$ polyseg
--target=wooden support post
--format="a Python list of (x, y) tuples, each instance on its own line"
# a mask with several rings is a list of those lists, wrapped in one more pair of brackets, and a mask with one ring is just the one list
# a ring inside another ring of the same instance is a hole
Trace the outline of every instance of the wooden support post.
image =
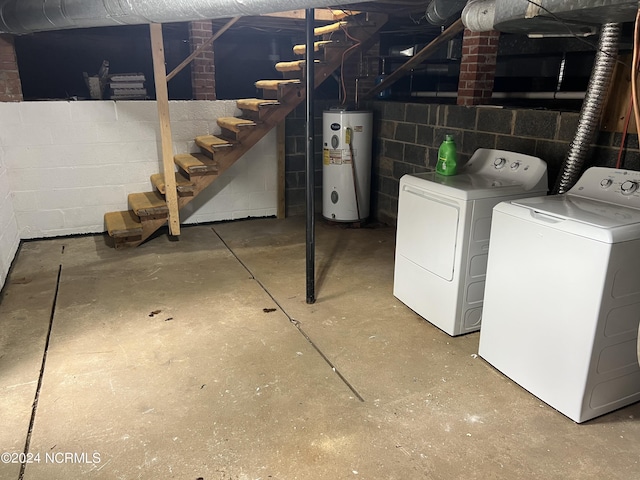
[(169, 211), (168, 220), (170, 235), (180, 235), (180, 225), (178, 203), (178, 199), (175, 176), (175, 168), (173, 160), (172, 134), (171, 130), (164, 50), (162, 30), (162, 24), (152, 23), (150, 27), (150, 32), (157, 104), (160, 126), (163, 168), (166, 192), (165, 197)]
[(285, 132), (285, 123), (284, 120), (277, 124), (276, 128), (278, 165), (277, 180), (277, 218), (282, 219), (286, 217), (285, 188), (285, 143), (286, 139)]

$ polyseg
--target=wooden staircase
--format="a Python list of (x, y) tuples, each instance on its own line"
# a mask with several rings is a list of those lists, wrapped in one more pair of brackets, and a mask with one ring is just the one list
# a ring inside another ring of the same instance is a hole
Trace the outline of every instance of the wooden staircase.
[[(177, 167), (176, 182), (179, 209), (186, 205), (220, 176), (305, 99), (305, 60), (290, 62), (281, 62), (276, 65), (276, 70), (283, 73), (283, 80), (260, 80), (254, 85), (263, 92), (263, 99), (239, 99), (236, 104), (242, 113), (240, 117), (225, 117), (216, 119), (222, 133), (215, 135), (204, 135), (194, 138), (202, 153), (182, 153), (174, 156), (174, 162)], [(315, 43), (315, 84), (316, 88), (336, 70), (345, 59), (362, 49), (367, 50), (375, 41), (374, 35), (386, 21), (386, 16), (379, 14), (359, 14), (341, 19), (336, 23), (315, 29), (315, 36), (322, 38)], [(128, 199), (129, 210), (105, 213), (105, 227), (116, 248), (137, 246), (148, 238), (157, 230), (167, 223), (169, 210), (164, 196), (166, 191), (164, 175), (160, 173), (150, 176), (154, 191), (129, 194)], [(305, 55), (305, 45), (294, 46), (294, 52), (299, 55)], [(343, 33), (344, 28), (348, 31), (348, 36)]]

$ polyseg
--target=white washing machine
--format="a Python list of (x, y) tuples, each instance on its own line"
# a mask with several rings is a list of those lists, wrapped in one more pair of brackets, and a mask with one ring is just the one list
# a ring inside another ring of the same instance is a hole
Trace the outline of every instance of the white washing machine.
[(480, 334), (479, 354), (497, 369), (561, 413), (579, 423), (640, 400), (640, 370), (636, 356), (636, 342), (640, 316), (640, 172), (594, 167), (587, 170), (567, 194), (505, 202), (494, 207), (482, 328)]
[(478, 149), (456, 176), (443, 176), (434, 172), (402, 176), (400, 183), (393, 293), (396, 297), (421, 316), (448, 334), (454, 336), (475, 331), (480, 328), (492, 208), (503, 200), (547, 194), (547, 164), (539, 158), (502, 150)]

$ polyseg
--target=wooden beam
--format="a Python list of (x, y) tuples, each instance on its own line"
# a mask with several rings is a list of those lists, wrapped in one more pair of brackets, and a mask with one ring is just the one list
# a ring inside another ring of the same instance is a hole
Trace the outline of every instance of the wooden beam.
[(177, 191), (175, 177), (175, 168), (173, 160), (172, 134), (171, 130), (164, 50), (162, 28), (162, 24), (152, 23), (150, 27), (150, 32), (157, 106), (160, 125), (162, 158), (166, 192), (165, 197), (169, 211), (168, 222), (170, 235), (180, 235), (180, 226)]
[(373, 97), (390, 86), (398, 80), (408, 74), (414, 68), (419, 65), (427, 58), (437, 51), (441, 44), (449, 40), (465, 29), (460, 18), (409, 60), (389, 75), (379, 84), (364, 94), (361, 99), (369, 99)]
[(286, 138), (285, 133), (285, 122), (282, 121), (277, 124), (276, 130), (277, 152), (277, 160), (278, 164), (277, 169), (277, 219), (284, 219), (286, 215), (285, 190), (285, 142)]
[(600, 129), (610, 132), (623, 132), (627, 117), (629, 116), (627, 133), (637, 133), (637, 129), (633, 112), (630, 108), (631, 96), (631, 72), (632, 54), (619, 55), (619, 57), (613, 71), (612, 78), (604, 105)]
[(210, 45), (232, 26), (234, 24), (242, 17), (234, 17), (230, 20), (205, 42), (202, 44), (183, 61), (166, 76), (167, 83), (173, 78), (183, 69), (206, 48)]
[[(290, 11), (264, 14), (259, 16), (264, 16), (282, 18), (294, 19), (301, 20), (305, 20), (305, 10), (292, 10)], [(333, 12), (329, 9), (315, 9), (315, 20), (320, 21), (335, 21), (335, 17)]]

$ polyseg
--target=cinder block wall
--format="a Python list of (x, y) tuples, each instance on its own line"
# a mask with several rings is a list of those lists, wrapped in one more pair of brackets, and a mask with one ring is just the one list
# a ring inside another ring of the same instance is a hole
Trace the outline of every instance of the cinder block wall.
[[(285, 118), (285, 193), (286, 215), (304, 215), (306, 210), (306, 192), (305, 188), (306, 180), (306, 118), (305, 105), (300, 105)], [(315, 204), (317, 212), (321, 212), (322, 192), (322, 114), (327, 105), (323, 102), (317, 102), (315, 106), (314, 142)]]
[[(152, 191), (150, 175), (161, 171), (159, 126), (156, 103), (151, 101), (75, 101), (0, 103), (0, 288), (13, 259), (20, 239), (25, 239), (104, 231), (103, 216), (106, 211), (127, 210), (127, 194), (134, 192)], [(277, 214), (277, 138), (274, 130), (237, 162), (216, 182), (180, 212), (183, 223), (194, 223), (242, 218), (271, 216)], [(198, 135), (221, 132), (216, 122), (217, 117), (239, 115), (235, 101), (171, 101), (170, 108), (175, 153), (198, 152), (194, 139)]]
[(0, 148), (0, 289), (4, 284), (12, 261), (18, 249), (20, 239), (9, 186), (8, 172), (5, 163), (3, 150)]
[[(450, 105), (438, 105), (386, 102), (372, 102), (371, 107), (374, 111), (374, 154), (372, 170), (372, 212), (377, 219), (392, 225), (396, 224), (399, 181), (402, 175), (426, 171), (436, 165), (438, 147), (447, 133), (454, 134), (460, 161), (465, 163), (477, 148), (493, 148), (519, 152), (540, 157), (548, 163), (549, 187), (553, 187), (578, 123), (579, 113), (544, 110), (499, 108), (486, 106), (471, 107)], [(593, 148), (589, 161), (586, 166), (615, 166), (622, 137), (620, 133), (601, 132)], [(622, 159), (624, 168), (640, 171), (640, 152), (638, 148), (638, 137), (634, 134), (627, 137), (627, 149)]]
[[(127, 194), (152, 190), (149, 175), (162, 171), (159, 149), (160, 136), (155, 102), (105, 102), (22, 102), (18, 104), (0, 104), (0, 139), (20, 235), (24, 239), (103, 231), (103, 214), (108, 211), (127, 209)], [(277, 152), (273, 133), (226, 172), (224, 179), (180, 214), (185, 223), (274, 215), (276, 211)], [(206, 102), (190, 101), (170, 103), (174, 146), (175, 153), (199, 151), (193, 142), (196, 135), (220, 132), (215, 118), (237, 114), (234, 101)]]

